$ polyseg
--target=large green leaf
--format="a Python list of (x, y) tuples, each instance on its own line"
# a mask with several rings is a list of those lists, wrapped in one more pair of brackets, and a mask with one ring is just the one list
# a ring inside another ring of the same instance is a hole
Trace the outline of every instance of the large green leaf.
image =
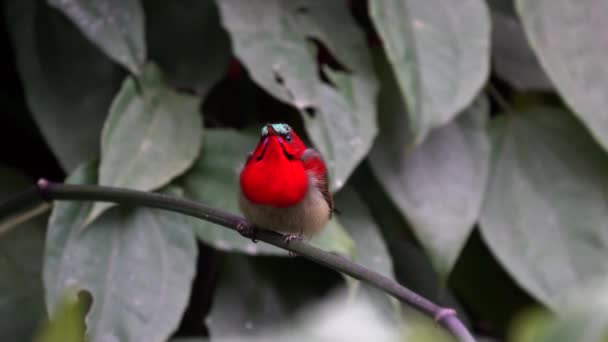
[(15, 49), (18, 69), (22, 80), (28, 105), (39, 128), (64, 170), (71, 171), (80, 163), (88, 160), (98, 155), (100, 133), (113, 95), (118, 88), (123, 72), (84, 38), (68, 20), (40, 0), (5, 1), (5, 14)]
[[(40, 218), (20, 224), (7, 233), (0, 235), (0, 318), (0, 341), (31, 341), (35, 331), (45, 317), (43, 290), (41, 278), (42, 254), (44, 243), (44, 218)], [(0, 166), (0, 202), (10, 195), (22, 190), (27, 187), (29, 183), (24, 177), (13, 170)]]
[(490, 40), (490, 23), (488, 11), (484, 0), (465, 0), (461, 1), (441, 0), (389, 0), (389, 1), (369, 1), (371, 17), (382, 40), (407, 106), (411, 132), (414, 136), (414, 142), (420, 143), (433, 128), (446, 124), (472, 102), (487, 78), (489, 70)]
[[(446, 288), (445, 283), (434, 270), (429, 259), (408, 233), (411, 229), (405, 221), (401, 214), (388, 197), (372, 172), (368, 162), (358, 169), (352, 180), (354, 185), (367, 205), (370, 213), (375, 220), (378, 228), (382, 231), (393, 265), (395, 276), (400, 283), (436, 303), (443, 306), (454, 308), (465, 323), (467, 319), (461, 306), (455, 299), (450, 289)], [(408, 315), (407, 319), (419, 318), (408, 305), (402, 305), (403, 312)], [(353, 233), (354, 238), (359, 246), (359, 241)]]
[[(254, 81), (275, 97), (296, 107), (303, 117), (307, 131), (315, 145), (325, 157), (329, 168), (332, 190), (340, 188), (359, 162), (367, 153), (376, 134), (375, 111), (374, 105), (377, 91), (377, 84), (367, 46), (363, 34), (359, 31), (344, 1), (300, 0), (296, 1), (262, 0), (248, 1), (230, 0), (218, 2), (223, 23), (231, 35), (233, 48), (236, 54), (245, 65)], [(312, 39), (322, 41), (348, 71), (335, 71), (325, 65), (317, 66)], [(319, 67), (327, 80), (323, 80), (319, 75)]]
[[(225, 129), (216, 129), (207, 131), (203, 139), (203, 149), (201, 155), (194, 165), (180, 180), (187, 197), (214, 207), (234, 213), (239, 213), (238, 200), (239, 185), (238, 180), (239, 171), (246, 159), (247, 153), (253, 150), (258, 140), (254, 135)], [(255, 244), (233, 231), (218, 227), (214, 224), (203, 220), (196, 220), (195, 227), (195, 232), (200, 239), (219, 249), (229, 251), (237, 251), (249, 254), (269, 254), (288, 255), (285, 251), (268, 244), (262, 243)], [(326, 250), (330, 250), (350, 255), (353, 251), (353, 242), (340, 224), (333, 219), (318, 237), (313, 238), (313, 243)]]
[(557, 311), (563, 309), (561, 298), (567, 293), (574, 291), (597, 277), (605, 277), (608, 272), (606, 257), (608, 253), (608, 224), (606, 217), (608, 202), (605, 191), (608, 184), (608, 158), (574, 117), (563, 111), (545, 108), (536, 108), (514, 115), (504, 116), (493, 122), (494, 151), (490, 176), (481, 217), (481, 229), (482, 235), (492, 251), (520, 285), (546, 305)]
[(608, 149), (608, 83), (608, 70), (605, 66), (608, 41), (605, 34), (608, 30), (608, 2), (601, 0), (572, 1), (568, 0), (517, 0), (517, 9), (528, 38), (542, 65), (565, 101), (574, 111), (604, 148)]
[[(157, 67), (151, 64), (146, 69), (137, 82), (133, 77), (126, 80), (113, 103), (102, 133), (101, 160), (99, 168), (99, 185), (131, 188), (146, 191), (155, 190), (166, 184), (191, 166), (200, 151), (202, 128), (201, 116), (198, 112), (199, 98), (178, 93), (166, 86)], [(96, 203), (87, 220), (90, 223), (112, 204)]]
[(220, 26), (219, 15), (214, 1), (210, 0), (167, 1), (163, 0), (148, 0), (143, 2), (146, 15), (146, 34), (150, 58), (158, 63), (170, 81), (179, 87), (192, 88), (199, 94), (203, 95), (223, 76), (227, 69), (230, 56), (230, 45), (228, 35)]
[(384, 81), (379, 103), (381, 131), (370, 154), (371, 166), (378, 179), (401, 212), (409, 221), (416, 235), (429, 254), (435, 267), (441, 275), (447, 275), (453, 266), (473, 227), (478, 218), (487, 175), (490, 153), (490, 143), (486, 133), (486, 125), (488, 117), (488, 105), (484, 97), (477, 100), (456, 120), (432, 132), (422, 144), (413, 148), (409, 146), (411, 137), (407, 133), (408, 123), (405, 110), (394, 83), (385, 72), (386, 66), (380, 69)]
[[(86, 290), (92, 295), (92, 305), (86, 320), (88, 332), (92, 341), (164, 341), (177, 327), (188, 301), (197, 258), (197, 249), (190, 222), (183, 215), (147, 208), (114, 208), (94, 222), (85, 232), (79, 228), (92, 206), (86, 202), (58, 202), (55, 207), (50, 219), (45, 253), (44, 278), (48, 311), (53, 312), (67, 290)], [(79, 168), (67, 181), (77, 184), (94, 184), (97, 178), (95, 164)]]
[(139, 0), (47, 0), (49, 4), (60, 10), (76, 24), (84, 35), (107, 55), (134, 73), (139, 74), (143, 67), (146, 57), (146, 49), (144, 37), (144, 19), (143, 10)]

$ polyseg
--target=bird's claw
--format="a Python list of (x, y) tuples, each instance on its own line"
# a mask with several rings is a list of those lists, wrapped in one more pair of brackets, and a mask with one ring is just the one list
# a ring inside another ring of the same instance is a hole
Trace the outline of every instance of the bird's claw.
[[(285, 234), (283, 238), (283, 241), (287, 244), (288, 244), (292, 241), (297, 240), (301, 240), (303, 239), (303, 235), (302, 233), (294, 235), (295, 234)], [(291, 251), (289, 251), (288, 254), (290, 257), (294, 257), (298, 255), (297, 254)]]
[(300, 234), (293, 235), (295, 234), (285, 234), (283, 238), (283, 241), (287, 244), (288, 244), (292, 241), (297, 240), (302, 240), (303, 238), (303, 234), (300, 233)]
[(238, 233), (247, 238), (251, 239), (252, 242), (257, 243), (258, 240), (256, 238), (257, 232), (257, 228), (254, 226), (244, 221), (240, 221), (236, 226), (236, 229)]

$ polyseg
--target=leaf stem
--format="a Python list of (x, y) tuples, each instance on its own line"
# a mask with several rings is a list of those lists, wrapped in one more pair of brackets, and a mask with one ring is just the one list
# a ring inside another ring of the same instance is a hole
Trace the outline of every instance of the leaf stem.
[[(138, 191), (120, 188), (90, 185), (75, 185), (60, 183), (53, 183), (41, 178), (34, 189), (25, 190), (22, 197), (30, 197), (28, 201), (21, 200), (17, 203), (11, 203), (7, 202), (0, 204), (0, 213), (6, 212), (6, 208), (16, 209), (20, 205), (26, 204), (41, 197), (47, 200), (70, 200), (112, 202), (123, 205), (136, 206), (145, 206), (173, 211), (202, 219), (242, 233), (244, 227), (250, 227), (244, 231), (254, 231), (242, 217), (189, 200), (163, 194)], [(324, 266), (370, 284), (391, 295), (435, 320), (461, 342), (475, 342), (474, 338), (457, 316), (454, 310), (442, 307), (432, 302), (384, 275), (362, 266), (336, 254), (327, 252), (313, 246), (302, 240), (285, 241), (283, 235), (272, 231), (257, 229), (255, 235), (256, 239), (295, 253)]]

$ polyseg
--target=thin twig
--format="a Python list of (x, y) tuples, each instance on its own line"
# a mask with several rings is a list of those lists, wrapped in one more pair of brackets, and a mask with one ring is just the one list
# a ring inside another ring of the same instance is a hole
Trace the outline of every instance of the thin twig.
[[(257, 229), (255, 235), (256, 239), (295, 253), (324, 266), (370, 284), (391, 295), (403, 302), (410, 305), (433, 319), (446, 329), (460, 342), (475, 342), (473, 336), (458, 318), (454, 310), (442, 307), (434, 303), (401, 285), (392, 279), (349, 260), (339, 255), (327, 252), (313, 246), (302, 240), (285, 241), (283, 235), (272, 231)], [(124, 205), (137, 206), (145, 206), (173, 211), (206, 220), (236, 231), (243, 232), (243, 227), (250, 227), (242, 217), (210, 207), (200, 203), (164, 194), (154, 193), (118, 188), (89, 185), (75, 185), (59, 183), (52, 183), (42, 179), (37, 184), (38, 195), (48, 200), (71, 200), (111, 202)], [(1, 213), (4, 203), (0, 208)], [(252, 231), (251, 228), (244, 231)]]
[(4, 221), (0, 222), (0, 236), (1, 236), (11, 230), (12, 228), (17, 226), (24, 222), (28, 221), (50, 210), (52, 206), (51, 204), (45, 202), (33, 208), (8, 219)]
[(15, 194), (3, 200), (0, 206), (0, 220), (22, 210), (33, 206), (42, 202), (40, 196), (38, 192), (38, 188), (34, 187), (30, 187), (23, 191)]

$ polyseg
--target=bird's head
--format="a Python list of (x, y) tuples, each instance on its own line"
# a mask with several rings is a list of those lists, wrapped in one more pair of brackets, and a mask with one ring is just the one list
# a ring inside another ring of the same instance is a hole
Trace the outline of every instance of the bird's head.
[(292, 160), (298, 160), (307, 147), (305, 145), (299, 137), (288, 124), (282, 123), (275, 123), (273, 124), (266, 124), (262, 129), (259, 143), (253, 153), (252, 157), (257, 161), (275, 162), (283, 159)]

